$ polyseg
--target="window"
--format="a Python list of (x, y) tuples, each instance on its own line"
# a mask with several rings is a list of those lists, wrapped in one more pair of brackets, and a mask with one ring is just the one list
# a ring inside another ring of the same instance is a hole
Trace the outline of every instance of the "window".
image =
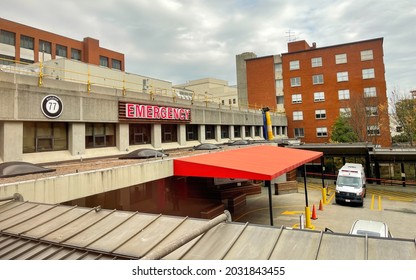
[(151, 143), (151, 125), (149, 124), (129, 124), (129, 143), (130, 145), (149, 144)]
[(367, 116), (371, 117), (374, 116), (378, 116), (378, 108), (375, 106), (368, 106), (370, 107), (366, 107), (366, 112)]
[(216, 126), (214, 125), (205, 125), (205, 139), (208, 140), (215, 139), (215, 134)]
[(301, 78), (299, 77), (295, 77), (290, 79), (291, 84), (291, 88), (292, 87), (300, 86), (301, 84)]
[(0, 43), (10, 45), (15, 46), (15, 33), (3, 30), (0, 30)]
[(304, 128), (294, 128), (294, 137), (298, 138), (300, 137), (304, 137)]
[(338, 90), (338, 96), (339, 100), (343, 100), (350, 99), (350, 93), (348, 89), (343, 89), (345, 90)]
[(56, 55), (62, 57), (67, 57), (67, 47), (65, 46), (60, 45), (56, 45)]
[(0, 65), (11, 65), (15, 63), (15, 57), (13, 57), (5, 55), (0, 54)]
[(351, 108), (340, 108), (340, 116), (348, 118), (351, 117)]
[(20, 47), (23, 48), (33, 50), (34, 48), (34, 38), (28, 36), (22, 35), (20, 37)]
[(72, 59), (76, 60), (81, 61), (81, 50), (75, 49), (72, 48), (71, 51), (71, 59)]
[(292, 104), (302, 103), (302, 95), (300, 94), (292, 94)]
[(110, 147), (115, 146), (116, 142), (115, 141), (115, 124), (106, 123), (87, 123), (85, 127), (86, 129), (85, 138), (86, 144), (86, 148), (91, 148)]
[(371, 136), (380, 135), (380, 130), (378, 126), (376, 125), (370, 125), (372, 126), (367, 126), (367, 135)]
[(325, 127), (319, 127), (317, 128), (316, 129), (317, 137), (327, 137), (328, 135), (327, 128)]
[(177, 125), (175, 124), (162, 124), (161, 128), (162, 136), (162, 143), (168, 143), (177, 142)]
[(52, 53), (51, 48), (51, 43), (46, 41), (40, 40), (39, 43), (39, 51), (45, 53), (51, 54)]
[(112, 68), (114, 69), (121, 70), (121, 62), (120, 60), (112, 59)]
[(282, 70), (282, 64), (281, 63), (278, 63), (274, 64), (275, 71), (277, 72), (281, 72)]
[(23, 122), (23, 153), (28, 153), (48, 151), (53, 151), (68, 150), (68, 129), (66, 123), (53, 122)]
[(347, 54), (338, 54), (336, 55), (335, 56), (335, 60), (336, 64), (342, 64), (347, 63)]
[(315, 92), (314, 95), (314, 102), (320, 102), (325, 101), (325, 93), (323, 92)]
[(241, 126), (239, 125), (234, 125), (234, 137), (236, 138), (240, 138), (241, 136)]
[(322, 84), (324, 83), (324, 79), (322, 74), (317, 74), (319, 75), (314, 75), (312, 76), (313, 80), (313, 84), (315, 85), (316, 84)]
[(293, 60), (295, 61), (290, 61), (290, 70), (295, 70), (300, 69), (300, 65), (299, 60)]
[(373, 51), (371, 50), (363, 50), (365, 51), (361, 51), (361, 61), (372, 60), (373, 60)]
[(365, 79), (370, 79), (375, 77), (374, 69), (372, 68), (368, 68), (370, 69), (363, 69), (362, 72), (362, 78)]
[(251, 137), (251, 127), (249, 126), (245, 126), (244, 128), (245, 132), (245, 136), (247, 137)]
[(275, 81), (276, 89), (283, 88), (283, 79), (276, 79)]
[(374, 87), (366, 87), (368, 88), (364, 88), (364, 97), (367, 98), (372, 97), (376, 97), (377, 95), (376, 88)]
[(100, 65), (106, 67), (108, 67), (108, 57), (102, 56), (100, 56)]
[(293, 114), (293, 120), (303, 120), (303, 111), (294, 111)]
[(189, 141), (198, 140), (198, 125), (188, 124), (186, 126), (186, 140)]
[(321, 67), (322, 65), (322, 58), (320, 57), (315, 57), (317, 58), (313, 58), (312, 57), (311, 62), (312, 67)]
[(221, 125), (221, 137), (222, 139), (227, 138), (229, 138), (229, 126), (227, 125)]
[(347, 81), (349, 80), (348, 76), (348, 72), (346, 71), (344, 72), (338, 72), (337, 75), (337, 82)]
[(258, 126), (255, 126), (254, 129), (255, 136), (260, 136), (260, 133), (261, 129), (260, 128), (262, 127)]
[(324, 110), (315, 110), (315, 118), (318, 119), (326, 119), (326, 110), (322, 109)]
[(279, 104), (283, 105), (284, 103), (284, 96), (282, 95), (278, 95), (280, 96), (276, 96), (276, 100), (277, 104)]

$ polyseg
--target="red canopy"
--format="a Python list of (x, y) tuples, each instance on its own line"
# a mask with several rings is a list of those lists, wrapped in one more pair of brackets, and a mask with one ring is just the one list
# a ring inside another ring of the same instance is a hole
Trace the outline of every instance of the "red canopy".
[(217, 151), (206, 154), (192, 156), (184, 158), (174, 159), (174, 176), (181, 176), (204, 177), (225, 178), (240, 178), (256, 180), (271, 180), (306, 163), (321, 157), (323, 153), (319, 152), (273, 146), (269, 145), (253, 146), (224, 151)]

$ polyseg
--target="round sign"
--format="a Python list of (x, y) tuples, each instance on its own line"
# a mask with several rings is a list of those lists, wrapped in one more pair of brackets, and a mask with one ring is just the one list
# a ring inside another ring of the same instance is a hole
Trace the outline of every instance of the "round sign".
[(63, 104), (59, 97), (58, 97), (54, 95), (49, 95), (45, 97), (44, 97), (41, 103), (41, 109), (44, 115), (49, 118), (56, 118), (60, 116), (63, 110)]

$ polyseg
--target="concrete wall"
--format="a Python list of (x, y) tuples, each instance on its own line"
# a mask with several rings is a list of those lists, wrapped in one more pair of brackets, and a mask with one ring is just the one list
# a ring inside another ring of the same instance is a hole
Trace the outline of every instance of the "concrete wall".
[(59, 176), (15, 183), (1, 185), (0, 190), (0, 197), (8, 197), (18, 193), (22, 195), (25, 201), (44, 203), (59, 203), (101, 193), (131, 186), (168, 177), (173, 176), (173, 159), (164, 159), (134, 164), (127, 166), (123, 166)]

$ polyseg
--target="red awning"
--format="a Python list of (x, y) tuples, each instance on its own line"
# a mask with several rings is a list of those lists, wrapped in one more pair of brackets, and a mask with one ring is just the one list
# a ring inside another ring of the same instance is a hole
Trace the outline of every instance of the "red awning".
[(198, 155), (182, 158), (174, 159), (174, 176), (180, 176), (223, 178), (240, 178), (256, 180), (271, 180), (306, 163), (310, 162), (321, 157), (323, 153), (319, 152), (273, 146), (269, 145), (256, 146), (233, 149), (233, 150), (211, 152), (207, 154)]

